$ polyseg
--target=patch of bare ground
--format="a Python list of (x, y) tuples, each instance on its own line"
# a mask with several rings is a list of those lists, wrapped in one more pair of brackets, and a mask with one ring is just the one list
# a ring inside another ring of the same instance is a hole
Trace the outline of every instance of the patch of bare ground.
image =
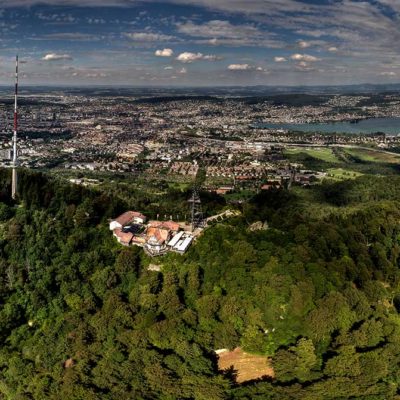
[(239, 347), (231, 351), (221, 351), (217, 352), (218, 356), (218, 366), (220, 371), (225, 373), (230, 372), (234, 376), (237, 383), (242, 383), (247, 381), (265, 378), (274, 378), (274, 372), (268, 357), (246, 353)]

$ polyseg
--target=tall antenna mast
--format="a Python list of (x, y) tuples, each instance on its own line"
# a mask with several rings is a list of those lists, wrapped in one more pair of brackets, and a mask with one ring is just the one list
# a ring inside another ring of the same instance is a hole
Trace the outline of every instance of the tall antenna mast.
[(16, 199), (17, 191), (17, 168), (18, 164), (17, 145), (18, 118), (18, 54), (16, 57), (15, 84), (15, 91), (14, 114), (14, 120), (13, 143), (13, 151), (12, 174), (12, 192), (11, 194), (13, 199)]

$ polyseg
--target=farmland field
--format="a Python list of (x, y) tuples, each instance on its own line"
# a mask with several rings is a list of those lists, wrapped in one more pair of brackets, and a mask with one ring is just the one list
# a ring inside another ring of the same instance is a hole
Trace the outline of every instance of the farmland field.
[(339, 163), (340, 161), (334, 153), (331, 148), (317, 147), (314, 148), (303, 147), (289, 148), (285, 150), (284, 155), (295, 155), (303, 153), (308, 155), (312, 157), (326, 162), (335, 163)]

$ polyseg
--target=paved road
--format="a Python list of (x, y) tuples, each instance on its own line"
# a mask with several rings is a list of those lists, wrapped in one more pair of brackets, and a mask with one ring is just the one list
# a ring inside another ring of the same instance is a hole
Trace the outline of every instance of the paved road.
[(207, 218), (207, 220), (205, 221), (209, 222), (214, 220), (221, 216), (222, 217), (226, 216), (227, 217), (238, 215), (240, 215), (240, 212), (238, 211), (227, 210), (217, 215), (212, 216)]

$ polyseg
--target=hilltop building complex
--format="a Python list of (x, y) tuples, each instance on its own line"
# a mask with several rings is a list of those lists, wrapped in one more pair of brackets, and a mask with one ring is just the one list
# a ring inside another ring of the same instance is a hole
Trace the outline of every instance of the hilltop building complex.
[(194, 239), (194, 233), (187, 230), (187, 226), (173, 221), (150, 221), (146, 224), (147, 218), (139, 212), (133, 211), (127, 211), (110, 222), (110, 229), (119, 243), (125, 246), (129, 246), (134, 245), (142, 247), (147, 254), (151, 256), (159, 256), (171, 251), (183, 254), (187, 251)]

